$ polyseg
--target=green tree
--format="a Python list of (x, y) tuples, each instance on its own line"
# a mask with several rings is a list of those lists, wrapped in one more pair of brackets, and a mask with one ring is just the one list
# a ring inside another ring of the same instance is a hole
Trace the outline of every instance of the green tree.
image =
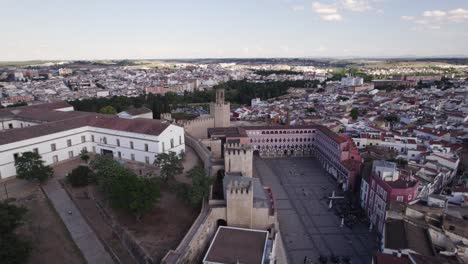
[(170, 179), (172, 179), (177, 175), (183, 172), (182, 159), (174, 152), (170, 151), (169, 153), (164, 153), (158, 154), (154, 163), (160, 168), (160, 174), (163, 180), (166, 182)]
[(117, 112), (115, 108), (111, 106), (105, 106), (101, 108), (100, 107), (99, 113), (104, 114), (111, 115), (115, 115)]
[(88, 150), (83, 149), (80, 153), (80, 156), (81, 160), (82, 160), (86, 163), (88, 163), (88, 161), (90, 157), (87, 151)]
[(27, 263), (29, 258), (32, 247), (30, 242), (19, 237), (15, 232), (16, 228), (23, 224), (25, 215), (27, 211), (25, 207), (19, 207), (6, 202), (0, 202), (0, 257), (1, 263), (10, 264), (18, 264)]
[(0, 234), (5, 234), (9, 232), (10, 232), (18, 227), (23, 224), (23, 219), (27, 211), (28, 210), (24, 207), (19, 207), (9, 203), (5, 202), (0, 202)]
[(204, 198), (208, 197), (210, 191), (210, 187), (213, 183), (213, 178), (208, 176), (203, 168), (198, 166), (189, 171), (188, 176), (190, 178), (192, 178), (192, 185), (189, 191), (189, 201), (192, 206), (197, 206), (201, 203)]
[(350, 113), (350, 117), (351, 116), (353, 120), (357, 120), (359, 113), (357, 108), (353, 108)]
[(17, 178), (24, 179), (30, 181), (37, 179), (42, 183), (53, 175), (53, 170), (48, 166), (44, 165), (44, 162), (39, 154), (35, 152), (23, 152), (22, 155), (16, 158), (15, 163), (17, 174)]
[(102, 192), (107, 193), (112, 183), (112, 178), (116, 176), (116, 175), (120, 175), (124, 173), (131, 173), (121, 165), (111, 157), (103, 155), (96, 155), (95, 159), (91, 160), (90, 166), (94, 169), (97, 182), (99, 187)]
[(78, 166), (69, 173), (66, 177), (67, 181), (74, 187), (79, 187), (88, 185), (92, 180), (92, 172), (90, 168), (86, 166)]
[(122, 166), (118, 162), (107, 156), (97, 155), (90, 164), (93, 169), (95, 169), (95, 173), (100, 190), (105, 194), (113, 208), (124, 210), (134, 215), (139, 220), (141, 216), (150, 211), (160, 196), (159, 185), (155, 181), (139, 177), (132, 171)]
[(390, 123), (393, 123), (398, 122), (399, 118), (396, 114), (388, 114), (390, 115), (386, 115), (384, 118), (384, 120)]
[(112, 207), (118, 209), (122, 209), (131, 213), (140, 221), (141, 216), (151, 211), (155, 203), (160, 196), (160, 192), (158, 184), (154, 181), (144, 178), (140, 178), (133, 173), (123, 173), (114, 177), (113, 176), (108, 193), (106, 195), (108, 198)]

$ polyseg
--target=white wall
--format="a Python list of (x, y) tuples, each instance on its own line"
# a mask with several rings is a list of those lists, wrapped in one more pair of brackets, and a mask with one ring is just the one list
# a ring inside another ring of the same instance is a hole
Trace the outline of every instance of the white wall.
[(37, 123), (25, 121), (20, 120), (16, 120), (12, 119), (13, 120), (6, 120), (0, 121), (0, 130), (3, 130), (10, 129), (9, 125), (11, 124), (13, 128), (19, 128), (32, 126), (37, 124)]
[[(153, 163), (157, 154), (163, 152), (162, 147), (164, 141), (165, 148), (164, 152), (174, 151), (179, 154), (185, 150), (184, 133), (183, 128), (173, 125), (169, 125), (159, 136), (143, 134), (92, 127), (87, 126), (39, 137), (29, 139), (0, 146), (0, 179), (2, 179), (16, 175), (16, 170), (14, 164), (14, 154), (32, 151), (36, 148), (44, 161), (46, 165), (53, 164), (53, 156), (57, 156), (59, 162), (64, 160), (69, 159), (69, 151), (73, 151), (73, 156), (77, 156), (85, 146), (89, 152), (93, 152), (93, 146), (97, 154), (103, 150), (108, 150), (113, 151), (114, 158), (118, 158), (119, 151), (122, 159), (131, 159), (131, 154), (135, 154), (135, 160), (141, 162), (145, 162), (147, 156), (149, 159), (149, 164)], [(170, 139), (174, 139), (174, 147), (171, 149)], [(54, 142), (56, 145), (56, 150), (52, 151), (51, 146)], [(67, 140), (71, 140), (71, 146), (67, 146)], [(117, 139), (120, 139), (120, 146), (117, 146)], [(82, 136), (85, 136), (85, 143), (82, 142)], [(145, 150), (145, 144), (148, 144), (148, 151)], [(130, 145), (131, 140), (133, 143), (133, 150)], [(104, 137), (106, 138), (107, 144), (104, 143)], [(91, 140), (94, 135), (94, 142)], [(181, 137), (181, 142), (178, 141)]]

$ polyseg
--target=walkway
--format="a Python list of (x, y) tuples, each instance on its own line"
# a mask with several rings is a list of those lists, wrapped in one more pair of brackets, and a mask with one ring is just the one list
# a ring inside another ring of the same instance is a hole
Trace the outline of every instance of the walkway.
[(75, 205), (68, 195), (58, 182), (56, 179), (50, 179), (47, 184), (42, 187), (45, 193), (61, 218), (76, 244), (89, 264), (97, 264), (114, 263), (111, 257), (105, 249), (96, 235), (84, 219)]
[(311, 158), (291, 158), (263, 159), (256, 157), (254, 161), (254, 176), (260, 178), (263, 184), (272, 188), (283, 240), (288, 257), (290, 263), (302, 263), (306, 256), (317, 262), (320, 255), (346, 257), (350, 257), (353, 263), (370, 263), (372, 254), (376, 249), (375, 237), (368, 230), (368, 226), (356, 225), (351, 230), (347, 227), (340, 228), (340, 220), (333, 211), (328, 210), (328, 201), (327, 197), (336, 187), (336, 182), (322, 169), (317, 161)]

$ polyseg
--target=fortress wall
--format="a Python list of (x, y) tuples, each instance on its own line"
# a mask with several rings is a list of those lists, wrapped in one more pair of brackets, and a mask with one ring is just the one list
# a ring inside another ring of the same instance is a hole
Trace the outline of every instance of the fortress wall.
[(188, 133), (194, 137), (200, 139), (206, 139), (208, 136), (207, 129), (210, 128), (214, 128), (215, 126), (215, 119), (212, 117), (205, 117), (207, 118), (202, 118), (180, 122), (178, 122), (178, 124), (184, 127), (186, 133)]
[(249, 177), (253, 176), (252, 172), (253, 156), (253, 150), (250, 146), (246, 145), (236, 144), (225, 144), (224, 151), (225, 168), (226, 172), (241, 172), (242, 176)]
[(223, 208), (210, 208), (205, 220), (198, 228), (184, 252), (182, 252), (178, 262), (177, 263), (189, 264), (194, 263), (198, 263), (202, 260), (204, 251), (208, 246), (212, 239), (218, 227), (217, 222), (219, 219), (226, 220), (226, 208), (222, 207)]

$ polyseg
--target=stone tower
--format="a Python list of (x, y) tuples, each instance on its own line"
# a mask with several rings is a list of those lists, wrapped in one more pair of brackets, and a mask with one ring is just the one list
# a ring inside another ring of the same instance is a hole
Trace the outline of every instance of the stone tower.
[(224, 150), (225, 172), (228, 173), (241, 173), (242, 176), (247, 177), (252, 177), (253, 151), (252, 147), (248, 145), (233, 143), (229, 144), (224, 144)]
[(222, 88), (217, 88), (216, 91), (216, 100), (215, 102), (210, 104), (210, 113), (214, 118), (214, 126), (217, 127), (229, 127), (230, 125), (230, 104), (229, 102), (225, 102), (225, 90)]
[(227, 221), (228, 226), (251, 228), (252, 222), (253, 198), (253, 187), (251, 181), (242, 182), (234, 181), (229, 183), (226, 189)]

